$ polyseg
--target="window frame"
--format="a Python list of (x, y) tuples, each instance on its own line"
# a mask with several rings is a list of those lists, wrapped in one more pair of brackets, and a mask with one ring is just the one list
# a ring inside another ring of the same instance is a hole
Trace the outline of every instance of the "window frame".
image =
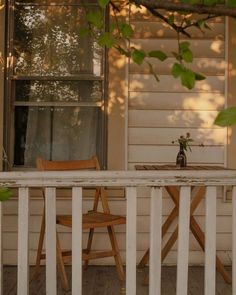
[[(98, 156), (100, 160), (101, 169), (107, 169), (107, 109), (108, 99), (108, 52), (106, 48), (103, 49), (102, 59), (102, 63), (101, 67), (102, 71), (100, 76), (86, 74), (82, 74), (67, 76), (49, 76), (41, 75), (43, 76), (30, 75), (26, 76), (14, 74), (14, 67), (15, 59), (13, 55), (14, 49), (14, 4), (17, 0), (9, 0), (6, 12), (7, 15), (6, 20), (6, 54), (7, 58), (6, 63), (7, 64), (5, 78), (5, 114), (6, 114), (4, 122), (5, 127), (4, 138), (4, 147), (7, 153), (9, 160), (4, 165), (4, 170), (28, 170), (28, 167), (14, 165), (14, 126), (15, 108), (21, 106), (26, 106), (65, 107), (65, 106), (72, 107), (93, 107), (101, 109), (101, 125), (102, 129), (101, 134), (101, 149)], [(83, 81), (101, 81), (102, 89), (102, 97), (100, 101), (92, 101), (88, 102), (83, 101), (79, 102), (40, 102), (16, 101), (14, 95), (14, 89), (16, 81), (66, 81), (70, 82)], [(68, 7), (75, 6), (80, 7), (81, 3), (72, 4), (62, 3), (57, 4), (25, 3), (21, 6), (39, 6), (43, 7), (52, 6), (63, 6)], [(105, 11), (104, 18), (104, 26), (103, 30), (107, 30), (107, 26), (109, 18), (108, 10)], [(96, 5), (96, 3), (92, 3), (91, 5)]]

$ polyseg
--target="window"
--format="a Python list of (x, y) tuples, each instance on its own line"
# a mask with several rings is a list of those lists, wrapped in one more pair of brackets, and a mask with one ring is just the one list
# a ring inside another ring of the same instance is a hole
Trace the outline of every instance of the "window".
[(8, 47), (9, 65), (7, 74), (6, 93), (6, 100), (8, 104), (8, 117), (6, 123), (7, 131), (5, 143), (10, 157), (11, 166), (22, 167), (34, 167), (37, 155), (49, 159), (56, 160), (85, 159), (96, 153), (104, 167), (105, 164), (106, 128), (105, 104), (106, 88), (105, 51), (99, 47), (94, 36), (80, 37), (80, 29), (85, 26), (85, 11), (100, 9), (94, 1), (85, 1), (86, 5), (74, 0), (61, 2), (57, 1), (27, 0), (21, 1), (17, 0), (9, 4), (8, 13)]

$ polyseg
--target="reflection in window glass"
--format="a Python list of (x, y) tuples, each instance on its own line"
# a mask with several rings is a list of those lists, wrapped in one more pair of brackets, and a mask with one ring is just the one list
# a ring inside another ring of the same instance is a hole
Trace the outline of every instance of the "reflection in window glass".
[(24, 101), (47, 102), (72, 102), (93, 101), (93, 102), (102, 100), (102, 82), (100, 81), (44, 81), (26, 80), (28, 81), (16, 81), (16, 101)]
[[(18, 5), (15, 10), (14, 53), (16, 57), (15, 74), (19, 75), (56, 76), (68, 76), (82, 74), (89, 74), (98, 76), (102, 75), (101, 71), (102, 51), (96, 42), (93, 37), (80, 37), (80, 28), (85, 26), (84, 11), (83, 7), (73, 6), (26, 6)], [(97, 7), (90, 7), (87, 9), (100, 9)]]
[[(14, 138), (14, 143), (9, 141), (7, 149), (13, 154), (12, 164), (18, 166), (35, 167), (37, 157), (41, 156), (49, 160), (62, 160), (85, 159), (97, 154), (103, 166), (105, 162), (104, 149), (106, 142), (104, 98), (106, 86), (104, 68), (105, 63), (104, 56), (104, 49), (99, 47), (93, 35), (84, 37), (80, 37), (80, 29), (87, 26), (85, 19), (85, 6), (87, 11), (100, 9), (96, 0), (83, 1), (77, 0), (21, 0), (13, 1), (14, 5), (9, 7), (10, 11), (9, 16), (13, 16), (9, 24), (9, 42), (10, 46), (8, 54), (13, 52), (14, 56), (13, 72), (9, 70), (7, 84), (8, 92), (11, 97), (7, 97), (7, 101), (14, 101), (14, 116), (9, 114), (10, 138)], [(102, 28), (96, 32), (96, 38), (100, 35), (104, 28)], [(54, 1), (55, 5), (51, 5)]]

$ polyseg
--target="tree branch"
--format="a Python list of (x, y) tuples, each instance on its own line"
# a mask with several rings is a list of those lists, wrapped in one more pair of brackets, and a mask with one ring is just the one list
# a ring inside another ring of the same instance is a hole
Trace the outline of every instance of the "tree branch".
[(177, 25), (173, 23), (174, 24), (170, 24), (167, 18), (165, 17), (164, 16), (154, 9), (150, 8), (147, 9), (155, 16), (159, 18), (169, 25), (171, 27), (178, 33), (181, 33), (189, 38), (191, 38), (191, 35), (189, 33), (185, 32), (185, 31), (181, 26), (177, 26)]
[(221, 4), (209, 5), (196, 4), (180, 3), (168, 0), (158, 0), (160, 1), (154, 0), (132, 0), (129, 2), (132, 2), (138, 5), (141, 5), (149, 9), (163, 9), (171, 11), (187, 11), (191, 13), (204, 14), (213, 14), (217, 16), (227, 16), (236, 17), (236, 7), (228, 7), (224, 5)]

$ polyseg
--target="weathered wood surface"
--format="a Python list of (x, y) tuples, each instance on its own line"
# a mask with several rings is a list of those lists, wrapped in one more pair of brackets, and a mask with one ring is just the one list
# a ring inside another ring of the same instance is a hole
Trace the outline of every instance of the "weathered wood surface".
[[(119, 295), (120, 293), (120, 285), (115, 268), (116, 267), (98, 267), (90, 266), (87, 270), (83, 272), (83, 295), (112, 295), (110, 294)], [(204, 267), (190, 267), (189, 270), (188, 291), (188, 295), (197, 295), (204, 294)], [(176, 295), (176, 267), (162, 267), (162, 279), (161, 294), (168, 295)], [(4, 267), (4, 276), (3, 295), (15, 295), (17, 282), (16, 281), (17, 274), (16, 273), (16, 267)], [(42, 271), (39, 277), (33, 280), (31, 278), (30, 287), (30, 295), (46, 295), (45, 278), (45, 268), (42, 266)], [(137, 275), (137, 295), (148, 295), (148, 286), (144, 286), (142, 283), (144, 277), (147, 272), (147, 269), (143, 269), (142, 271), (138, 270)], [(217, 295), (231, 295), (232, 293), (231, 286), (224, 283), (221, 277), (217, 274), (216, 279), (216, 283)], [(58, 291), (58, 295), (71, 295), (71, 291), (67, 292), (63, 292), (59, 279), (57, 289)], [(67, 270), (68, 276), (71, 280), (71, 267), (68, 265)], [(33, 268), (31, 266), (30, 273), (32, 277)]]
[(215, 170), (213, 166), (212, 170), (201, 170), (197, 171), (193, 169), (188, 171), (181, 169), (173, 171), (91, 171), (85, 171), (81, 172), (75, 171), (59, 171), (55, 172), (51, 171), (43, 172), (36, 172), (32, 171), (26, 172), (0, 172), (0, 186), (15, 187), (68, 187), (81, 186), (85, 187), (98, 186), (122, 186), (120, 187), (129, 186), (135, 186), (140, 187), (144, 186), (148, 187), (159, 186), (188, 186), (192, 185), (197, 186), (209, 186), (236, 185), (236, 170), (229, 170), (222, 168), (222, 170)]

